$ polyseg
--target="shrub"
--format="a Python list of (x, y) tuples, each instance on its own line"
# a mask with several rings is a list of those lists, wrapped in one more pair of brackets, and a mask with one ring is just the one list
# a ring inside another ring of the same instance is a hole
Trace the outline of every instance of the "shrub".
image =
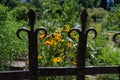
[(120, 20), (120, 5), (116, 5), (115, 7), (111, 7), (111, 9), (106, 15), (103, 19), (102, 24), (102, 26), (108, 30), (119, 30), (120, 28), (120, 22), (119, 24)]
[(35, 6), (31, 5), (32, 4), (24, 3), (26, 4), (21, 4), (13, 9), (12, 11), (13, 15), (16, 19), (18, 21), (23, 20), (27, 21), (27, 14), (28, 10), (32, 8), (33, 9), (35, 10)]
[(0, 25), (4, 24), (8, 17), (8, 12), (9, 8), (1, 4), (0, 5)]
[(9, 8), (13, 8), (17, 6), (19, 2), (19, 0), (0, 0), (0, 3), (5, 5), (6, 6), (11, 7)]
[[(53, 32), (48, 32), (50, 33), (47, 38), (44, 39), (42, 38), (44, 35), (43, 31), (39, 36), (38, 39), (39, 37), (39, 45), (38, 43), (39, 49), (39, 57), (38, 55), (39, 61), (39, 66), (64, 66), (68, 65), (68, 66), (77, 64), (76, 63), (75, 57), (76, 53), (76, 43), (70, 39), (69, 38), (67, 35), (67, 33), (70, 29), (70, 25), (65, 25), (65, 27), (56, 29), (53, 34)], [(79, 37), (75, 36), (73, 37), (77, 38)]]
[(21, 55), (25, 55), (27, 51), (27, 46), (25, 44), (27, 43), (23, 42), (22, 42), (19, 40), (18, 39), (16, 35), (16, 31), (20, 25), (21, 26), (22, 26), (22, 22), (21, 24), (13, 20), (14, 21), (8, 21), (10, 20), (6, 21), (5, 25), (2, 25), (0, 28), (0, 70), (8, 70), (10, 69), (10, 65), (14, 59), (15, 59), (19, 56)]

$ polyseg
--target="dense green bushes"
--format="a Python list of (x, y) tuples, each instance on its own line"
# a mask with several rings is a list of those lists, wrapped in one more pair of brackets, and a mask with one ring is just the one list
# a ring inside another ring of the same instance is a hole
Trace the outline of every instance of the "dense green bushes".
[(4, 6), (5, 5), (1, 5), (0, 3), (0, 25), (4, 24), (8, 17), (8, 12), (9, 8)]
[[(22, 42), (18, 40), (16, 36), (16, 31), (19, 27), (24, 25), (25, 24), (16, 22), (16, 20), (11, 11), (9, 8), (4, 6), (5, 5), (0, 5), (0, 70), (4, 70), (9, 69), (11, 62), (20, 55), (23, 55), (21, 54), (26, 53), (26, 48), (25, 43), (20, 43)], [(21, 48), (22, 46), (22, 50)]]
[(19, 0), (0, 0), (0, 4), (3, 4), (8, 7), (13, 8), (17, 6), (19, 2)]
[[(27, 53), (27, 36), (25, 33), (21, 33), (23, 40), (21, 40), (17, 39), (16, 34), (16, 30), (21, 27), (28, 27), (27, 18), (27, 12), (30, 8), (34, 9), (37, 13), (37, 19), (35, 27), (43, 26), (44, 27), (48, 30), (48, 37), (44, 39), (40, 39), (42, 34), (44, 35), (44, 33), (40, 32), (38, 45), (39, 49), (39, 57), (38, 55), (39, 61), (39, 66), (75, 66), (76, 64), (75, 56), (77, 52), (76, 53), (77, 50), (78, 34), (76, 33), (73, 34), (75, 39), (70, 39), (67, 34), (67, 31), (74, 27), (81, 28), (80, 20), (79, 20), (80, 15), (79, 15), (82, 11), (83, 7), (80, 3), (79, 5), (77, 0), (71, 0), (73, 1), (66, 0), (62, 3), (58, 1), (52, 0), (51, 1), (45, 0), (39, 0), (40, 5), (37, 5), (37, 6), (25, 3), (26, 4), (21, 4), (17, 5), (17, 7), (11, 9), (11, 8), (5, 6), (0, 4), (0, 64), (0, 70), (4, 70), (9, 68), (10, 63), (16, 58), (21, 55), (26, 55)], [(98, 34), (97, 38), (94, 40), (92, 40), (93, 34), (91, 33), (88, 38), (87, 50), (87, 54), (86, 65), (115, 65), (119, 64), (120, 61), (119, 56), (120, 58), (119, 51), (119, 47), (116, 47), (112, 40), (112, 37), (114, 33), (113, 29), (114, 30), (119, 30), (120, 15), (120, 11), (119, 10), (120, 6), (118, 5), (116, 6), (111, 8), (111, 11), (107, 11), (101, 8), (88, 8), (87, 10), (89, 15), (88, 18), (88, 23), (87, 27), (93, 27), (97, 30)], [(87, 0), (86, 4), (87, 3), (88, 7), (93, 7), (92, 4), (93, 6), (92, 0), (91, 1)], [(98, 1), (97, 7), (100, 3)], [(52, 80), (55, 78), (51, 78)], [(63, 48), (65, 47), (66, 49)]]
[[(11, 21), (9, 22), (4, 25), (3, 24), (1, 28), (0, 26), (0, 64), (1, 62), (0, 66), (0, 70), (5, 70), (10, 67), (11, 62), (20, 55), (24, 53), (26, 53), (25, 50), (26, 47), (25, 46), (23, 42), (22, 44), (20, 40), (19, 42), (16, 36), (16, 32), (17, 28), (22, 24), (19, 24), (14, 21)], [(22, 46), (23, 49), (21, 49)]]
[(34, 6), (30, 4), (24, 3), (25, 4), (21, 4), (16, 7), (11, 11), (14, 18), (16, 18), (17, 21), (21, 21), (22, 20), (27, 21), (27, 13), (29, 9), (34, 9), (35, 10), (36, 9), (35, 6)]

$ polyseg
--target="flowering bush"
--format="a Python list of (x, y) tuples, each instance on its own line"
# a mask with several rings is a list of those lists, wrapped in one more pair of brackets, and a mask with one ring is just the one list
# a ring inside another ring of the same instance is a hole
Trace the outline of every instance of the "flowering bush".
[[(64, 25), (64, 27), (63, 28), (59, 28), (52, 33), (49, 33), (48, 37), (44, 39), (43, 38), (44, 34), (45, 36), (44, 32), (41, 32), (39, 36), (38, 35), (39, 42), (38, 47), (39, 45), (39, 53), (38, 57), (39, 61), (39, 66), (64, 66), (69, 65), (73, 65), (77, 64), (75, 62), (76, 49), (78, 49), (74, 46), (76, 46), (74, 41), (69, 38), (68, 35), (67, 35), (70, 29), (70, 25)], [(77, 35), (75, 36), (76, 35), (72, 36), (77, 38)]]
[(8, 13), (7, 15), (9, 8), (1, 4), (0, 5), (0, 25), (3, 25), (7, 19), (8, 17)]

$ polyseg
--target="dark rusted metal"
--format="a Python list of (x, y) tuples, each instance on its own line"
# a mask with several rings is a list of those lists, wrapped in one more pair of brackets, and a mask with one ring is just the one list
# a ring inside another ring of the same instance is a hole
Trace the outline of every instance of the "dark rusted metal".
[(36, 16), (35, 12), (31, 9), (30, 9), (28, 13), (29, 24), (30, 26), (30, 30), (29, 30), (25, 28), (18, 29), (17, 34), (18, 38), (20, 38), (21, 39), (19, 35), (20, 32), (23, 31), (27, 32), (28, 34), (28, 48), (29, 52), (28, 50), (29, 62), (29, 79), (32, 80), (38, 80), (38, 54), (37, 39), (37, 35), (39, 31), (44, 31), (45, 32), (45, 36), (44, 37), (48, 34), (47, 33), (46, 29), (42, 28), (38, 28), (35, 30), (34, 31), (34, 27)]
[[(22, 28), (18, 29), (16, 34), (19, 39), (22, 39), (19, 34), (23, 31), (28, 33), (28, 47), (29, 53), (28, 51), (29, 59), (29, 70), (23, 71), (6, 71), (0, 72), (0, 80), (12, 80), (25, 79), (34, 80), (38, 80), (38, 76), (70, 76), (75, 75), (77, 76), (77, 80), (85, 80), (85, 75), (96, 74), (119, 74), (120, 72), (120, 66), (108, 66), (104, 67), (100, 66), (90, 66), (86, 67), (85, 65), (86, 53), (87, 37), (90, 31), (93, 31), (95, 35), (93, 38), (94, 39), (96, 38), (97, 34), (96, 30), (92, 28), (86, 29), (87, 18), (88, 14), (87, 15), (86, 9), (82, 12), (81, 17), (81, 22), (82, 28), (81, 30), (76, 28), (71, 29), (68, 34), (70, 38), (71, 37), (72, 39), (72, 36), (70, 34), (74, 31), (75, 31), (79, 34), (78, 47), (78, 54), (76, 56), (77, 62), (77, 66), (73, 67), (42, 67), (38, 68), (38, 58), (37, 60), (38, 53), (37, 48), (38, 50), (37, 43), (37, 35), (39, 31), (43, 31), (45, 32), (45, 36), (44, 37), (48, 34), (47, 33), (46, 29), (42, 28), (38, 28), (34, 30), (34, 27), (36, 16), (35, 12), (31, 9), (30, 9), (28, 13), (29, 22), (30, 28), (30, 30), (26, 28)], [(116, 38), (120, 33), (120, 31), (113, 36), (113, 41), (119, 44), (120, 40)]]
[(120, 35), (120, 32), (116, 32), (118, 33), (115, 33), (113, 37), (113, 41), (116, 43), (120, 43), (120, 39), (116, 39), (117, 36)]
[[(78, 73), (77, 74), (78, 67), (41, 67), (43, 68), (39, 68), (39, 76), (72, 76), (72, 75), (76, 76)], [(101, 66), (89, 66), (85, 67), (85, 73), (86, 75), (97, 74), (116, 74), (120, 71), (117, 70), (119, 70), (119, 66), (111, 66), (113, 67), (109, 66), (105, 66), (107, 67)], [(80, 78), (79, 80), (81, 80)]]
[(93, 31), (95, 33), (95, 37), (94, 38), (96, 37), (97, 33), (95, 29), (88, 29), (86, 30), (87, 17), (88, 15), (86, 11), (86, 9), (82, 12), (81, 17), (81, 21), (82, 27), (81, 31), (78, 29), (71, 29), (69, 33), (68, 34), (71, 38), (71, 35), (70, 35), (72, 31), (77, 31), (79, 35), (78, 48), (78, 53), (76, 57), (77, 57), (77, 68), (78, 66), (77, 75), (77, 80), (85, 80), (85, 63), (86, 59), (85, 61), (86, 57), (86, 50), (87, 40), (87, 36), (90, 31)]
[[(120, 33), (120, 32), (116, 32), (118, 33), (115, 33), (113, 37), (113, 41), (116, 43), (119, 43), (120, 45), (120, 39), (116, 39), (118, 35), (119, 37)], [(118, 70), (119, 74), (119, 80), (120, 78), (120, 65)]]
[[(38, 71), (39, 73), (37, 74), (41, 77), (42, 75), (42, 77), (51, 76), (71, 76), (75, 75), (73, 76), (77, 75), (77, 69), (78, 71), (77, 67), (41, 67), (37, 69), (39, 70)], [(107, 67), (101, 66), (89, 66), (85, 67), (85, 73), (86, 75), (95, 74), (118, 74), (119, 72), (119, 66), (111, 66), (113, 67), (109, 66), (105, 66)], [(24, 79), (28, 79), (29, 77), (28, 78), (29, 75), (29, 71), (2, 71), (4, 72), (0, 72), (0, 80), (8, 80), (13, 79), (11, 80), (16, 80), (21, 79), (19, 80)]]

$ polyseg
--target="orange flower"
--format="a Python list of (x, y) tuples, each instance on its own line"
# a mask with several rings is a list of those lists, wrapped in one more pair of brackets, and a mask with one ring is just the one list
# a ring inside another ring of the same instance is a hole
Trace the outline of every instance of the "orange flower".
[(64, 39), (60, 39), (61, 43), (62, 42), (66, 41)]
[(54, 33), (53, 35), (54, 37), (53, 38), (57, 40), (59, 40), (61, 38), (61, 34), (59, 33)]
[(70, 25), (64, 25), (65, 27), (65, 31), (68, 32), (70, 31)]
[(56, 46), (57, 43), (56, 40), (53, 39), (49, 42), (51, 42), (51, 45)]
[(41, 38), (42, 40), (45, 35), (45, 33), (43, 33), (39, 35), (38, 37), (39, 41)]
[(49, 45), (51, 45), (51, 42), (47, 40), (47, 41), (44, 42), (44, 44), (48, 46)]
[(64, 50), (65, 49), (60, 49), (59, 51), (61, 54)]
[(70, 42), (66, 44), (68, 45), (66, 46), (71, 47), (72, 46), (72, 42)]
[(61, 62), (63, 60), (59, 57), (54, 57), (56, 58), (53, 58), (52, 62), (54, 63)]
[(38, 54), (38, 59), (42, 59), (43, 56), (39, 55)]
[(58, 28), (56, 32), (61, 32), (63, 29), (62, 28)]
[(57, 44), (56, 40), (52, 39), (53, 40), (48, 40), (43, 43), (47, 46), (49, 45), (56, 46)]
[(78, 64), (74, 61), (71, 63), (74, 65)]

